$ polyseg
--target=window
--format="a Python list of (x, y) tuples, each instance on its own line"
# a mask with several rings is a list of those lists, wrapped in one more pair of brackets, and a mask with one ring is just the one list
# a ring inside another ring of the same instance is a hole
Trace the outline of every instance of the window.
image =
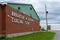
[(20, 7), (18, 7), (18, 10), (20, 10)]
[(32, 7), (30, 7), (30, 10), (32, 10)]

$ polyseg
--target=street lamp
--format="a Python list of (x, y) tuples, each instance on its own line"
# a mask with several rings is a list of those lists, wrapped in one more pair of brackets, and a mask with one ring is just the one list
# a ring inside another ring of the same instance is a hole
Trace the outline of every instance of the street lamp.
[(48, 20), (47, 15), (48, 17), (48, 13), (47, 8), (45, 3), (45, 8), (46, 18), (46, 22), (47, 32), (48, 30)]
[(47, 32), (48, 30), (48, 21), (47, 14), (48, 16), (48, 11), (46, 11), (46, 22)]

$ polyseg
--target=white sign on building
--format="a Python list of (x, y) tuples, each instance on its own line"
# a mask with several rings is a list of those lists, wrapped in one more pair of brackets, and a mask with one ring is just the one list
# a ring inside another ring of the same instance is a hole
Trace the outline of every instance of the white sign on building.
[[(18, 24), (20, 23), (23, 24), (24, 22), (23, 22), (24, 20), (20, 20), (25, 18), (23, 15), (20, 14), (18, 14), (12, 11), (11, 15), (8, 15), (8, 17), (10, 17), (12, 22), (14, 22), (14, 23), (18, 23)], [(33, 21), (33, 19), (32, 18), (26, 18), (27, 21), (25, 21), (25, 24), (28, 24), (29, 26), (30, 22), (29, 21)], [(20, 18), (22, 18), (20, 19)], [(16, 18), (15, 17), (16, 17)], [(19, 19), (18, 19), (19, 18)]]

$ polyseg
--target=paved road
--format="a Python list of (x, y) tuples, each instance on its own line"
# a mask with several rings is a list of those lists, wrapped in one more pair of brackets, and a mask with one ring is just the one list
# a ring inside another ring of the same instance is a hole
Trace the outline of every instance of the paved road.
[(55, 30), (56, 34), (54, 38), (54, 40), (60, 40), (60, 31), (56, 31)]

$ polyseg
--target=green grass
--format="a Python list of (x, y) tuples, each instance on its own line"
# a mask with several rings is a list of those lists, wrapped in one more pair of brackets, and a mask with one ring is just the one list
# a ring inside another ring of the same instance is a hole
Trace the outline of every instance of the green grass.
[(54, 32), (38, 32), (36, 33), (35, 33), (27, 35), (16, 37), (12, 38), (8, 38), (5, 40), (53, 40), (53, 38), (55, 34)]

